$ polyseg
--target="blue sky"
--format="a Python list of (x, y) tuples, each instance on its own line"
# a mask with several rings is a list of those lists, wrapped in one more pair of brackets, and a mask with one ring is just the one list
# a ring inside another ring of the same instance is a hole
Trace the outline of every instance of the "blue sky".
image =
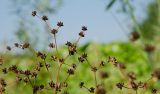
[[(118, 6), (117, 5), (112, 9), (110, 11), (106, 11), (105, 9), (106, 5), (109, 0), (63, 0), (63, 4), (56, 14), (49, 16), (51, 24), (55, 25), (57, 21), (62, 21), (64, 22), (64, 26), (60, 32), (58, 36), (59, 36), (59, 43), (62, 43), (67, 40), (73, 40), (77, 38), (77, 34), (80, 30), (82, 25), (86, 25), (88, 27), (88, 31), (85, 38), (82, 41), (82, 43), (85, 43), (89, 41), (93, 41), (102, 43), (106, 43), (114, 41), (127, 41), (127, 37), (122, 29), (117, 23), (114, 18), (111, 14), (112, 13), (116, 16), (125, 30), (125, 31), (129, 32), (132, 25), (131, 20), (126, 17), (126, 15), (121, 14), (117, 14), (116, 11)], [(0, 4), (0, 13), (1, 11), (0, 18), (0, 28), (1, 26), (0, 35), (0, 42), (1, 44), (4, 40), (8, 42), (11, 42), (16, 39), (14, 34), (17, 27), (17, 23), (16, 25), (18, 19), (15, 15), (11, 13), (12, 9), (11, 5), (10, 0), (2, 0)], [(144, 12), (145, 14), (145, 9), (146, 5), (152, 0), (134, 0), (133, 3), (135, 5), (136, 9), (136, 15), (139, 21), (140, 20), (145, 18)], [(31, 10), (26, 13), (30, 16), (25, 16), (27, 17), (31, 17), (30, 14), (32, 10), (31, 8)], [(40, 32), (40, 36), (44, 35)]]

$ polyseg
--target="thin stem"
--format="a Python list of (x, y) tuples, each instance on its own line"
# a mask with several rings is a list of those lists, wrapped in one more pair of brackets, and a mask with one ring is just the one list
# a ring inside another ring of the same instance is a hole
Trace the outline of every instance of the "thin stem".
[(44, 59), (45, 67), (49, 75), (51, 80), (52, 80), (52, 77), (50, 73), (45, 60)]
[(93, 66), (89, 63), (88, 59), (85, 59), (90, 67), (91, 67)]
[(68, 75), (64, 82), (65, 83), (66, 83), (70, 75)]
[(81, 38), (81, 36), (79, 36), (79, 37), (75, 43), (75, 45), (77, 45)]
[(83, 86), (83, 87), (89, 91), (89, 89), (85, 86)]
[(56, 34), (54, 34), (54, 40), (56, 49), (57, 55), (59, 54), (58, 51), (57, 42), (56, 38)]
[(97, 86), (97, 81), (96, 72), (94, 72), (94, 76), (95, 84), (96, 86), (94, 87), (97, 87), (98, 85)]
[[(60, 70), (62, 66), (62, 63), (61, 63), (58, 69), (58, 71), (56, 81), (56, 87), (57, 85), (59, 80)], [(55, 94), (57, 94), (56, 88), (55, 90)]]
[(28, 79), (32, 87), (33, 87), (33, 85), (28, 75), (27, 77)]
[(124, 79), (128, 80), (128, 77), (126, 76), (126, 72), (125, 74), (123, 70), (119, 68), (119, 70), (121, 74), (121, 75)]
[(136, 94), (138, 94), (138, 91), (136, 89)]
[(113, 17), (122, 30), (123, 33), (124, 31), (124, 33), (127, 37), (129, 40), (129, 36), (126, 30), (125, 28), (124, 30), (124, 26), (123, 28), (122, 24), (115, 15), (111, 12), (112, 17)]

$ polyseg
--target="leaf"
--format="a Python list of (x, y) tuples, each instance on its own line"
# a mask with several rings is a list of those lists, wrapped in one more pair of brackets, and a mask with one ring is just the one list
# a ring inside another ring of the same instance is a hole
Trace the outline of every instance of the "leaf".
[(117, 0), (111, 0), (109, 4), (107, 5), (106, 9), (109, 10), (115, 2)]

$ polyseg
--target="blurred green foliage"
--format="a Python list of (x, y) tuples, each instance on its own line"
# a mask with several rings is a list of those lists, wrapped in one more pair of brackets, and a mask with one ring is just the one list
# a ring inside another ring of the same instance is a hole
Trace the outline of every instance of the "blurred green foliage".
[[(150, 77), (150, 73), (151, 71), (148, 64), (147, 65), (146, 52), (142, 51), (140, 47), (131, 43), (122, 43), (116, 42), (118, 43), (105, 44), (99, 45), (101, 44), (92, 43), (88, 43), (85, 45), (79, 48), (80, 53), (84, 52), (88, 53), (88, 57), (89, 61), (93, 64), (97, 64), (100, 60), (103, 60), (107, 62), (107, 57), (110, 56), (114, 56), (121, 62), (126, 65), (127, 69), (125, 70), (128, 72), (133, 71), (137, 74), (138, 78), (137, 80), (146, 80)], [(68, 90), (70, 94), (88, 94), (87, 91), (79, 88), (79, 82), (84, 81), (87, 85), (89, 87), (94, 85), (93, 73), (91, 72), (89, 67), (87, 63), (82, 64), (78, 62), (78, 55), (76, 56), (72, 56), (68, 58), (66, 62), (67, 64), (71, 64), (73, 63), (77, 64), (77, 69), (74, 75), (69, 78), (68, 87), (65, 89)], [(111, 64), (107, 63), (105, 67), (101, 70), (106, 72), (109, 74), (109, 78), (102, 80), (101, 78), (97, 78), (99, 83), (104, 83), (108, 93), (106, 94), (119, 94), (121, 91), (114, 85), (118, 82), (122, 82), (120, 81), (126, 82), (120, 74), (119, 70), (116, 68)], [(12, 56), (9, 53), (6, 57), (6, 61), (3, 66), (6, 67), (10, 65), (18, 65), (18, 69), (19, 68), (23, 70), (29, 69), (33, 69), (33, 68), (39, 60), (34, 54), (30, 54), (26, 55), (26, 53), (30, 51), (28, 49), (24, 54)], [(6, 75), (4, 74), (0, 74), (0, 76), (6, 79), (8, 84), (6, 90), (6, 94), (17, 94), (17, 92), (21, 92), (21, 94), (30, 94), (32, 93), (32, 89), (30, 85), (19, 82), (16, 82), (16, 78), (14, 73), (10, 73)], [(49, 75), (46, 70), (45, 68), (40, 71), (36, 80), (37, 85), (38, 84), (42, 84), (47, 85), (47, 82), (49, 82)], [(51, 66), (50, 71), (53, 71), (50, 73), (53, 77), (55, 82), (55, 78), (58, 66), (57, 67), (57, 62), (54, 62), (49, 59), (47, 61)], [(61, 72), (60, 73), (60, 81), (64, 80), (67, 76), (67, 66), (64, 65)], [(53, 90), (43, 90), (39, 92), (37, 93), (39, 94), (52, 94)], [(65, 46), (58, 50), (60, 51), (62, 56), (63, 56), (67, 53), (67, 49)], [(53, 52), (51, 52), (46, 51), (46, 54), (47, 52), (49, 57), (52, 53)], [(125, 92), (129, 92), (126, 90), (122, 91)], [(160, 85), (156, 86), (160, 88)], [(140, 90), (139, 92), (144, 92)], [(123, 94), (127, 94), (129, 93), (125, 93)], [(1, 66), (0, 69), (2, 68)]]

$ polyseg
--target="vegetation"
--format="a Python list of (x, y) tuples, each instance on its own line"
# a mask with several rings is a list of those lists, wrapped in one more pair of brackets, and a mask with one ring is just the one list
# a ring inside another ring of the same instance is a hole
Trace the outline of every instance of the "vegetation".
[(44, 42), (46, 49), (42, 50), (37, 50), (36, 46), (27, 39), (28, 42), (24, 42), (20, 43), (18, 42), (6, 47), (7, 51), (3, 54), (0, 55), (0, 94), (53, 94), (106, 94), (160, 94), (160, 85), (159, 52), (159, 28), (158, 30), (159, 22), (159, 4), (160, 4), (159, 0), (153, 2), (149, 5), (148, 10), (148, 16), (143, 22), (139, 23), (136, 19), (134, 14), (133, 7), (130, 0), (110, 0), (109, 4), (107, 5), (107, 9), (109, 9), (117, 2), (121, 2), (123, 12), (129, 15), (134, 24), (132, 32), (128, 35), (130, 40), (127, 42), (116, 42), (108, 44), (101, 44), (90, 42), (82, 46), (79, 46), (79, 41), (85, 37), (85, 32), (86, 34), (88, 29), (86, 26), (82, 26), (79, 33), (76, 35), (78, 36), (76, 40), (71, 42), (71, 41), (66, 40), (64, 45), (61, 46), (57, 45), (57, 33), (61, 32), (61, 30), (65, 24), (63, 22), (59, 21), (56, 26), (52, 27), (49, 22), (49, 18), (45, 15), (42, 16), (35, 11), (32, 12), (32, 16), (41, 20), (46, 24), (48, 33), (53, 37), (51, 41), (47, 46)]

